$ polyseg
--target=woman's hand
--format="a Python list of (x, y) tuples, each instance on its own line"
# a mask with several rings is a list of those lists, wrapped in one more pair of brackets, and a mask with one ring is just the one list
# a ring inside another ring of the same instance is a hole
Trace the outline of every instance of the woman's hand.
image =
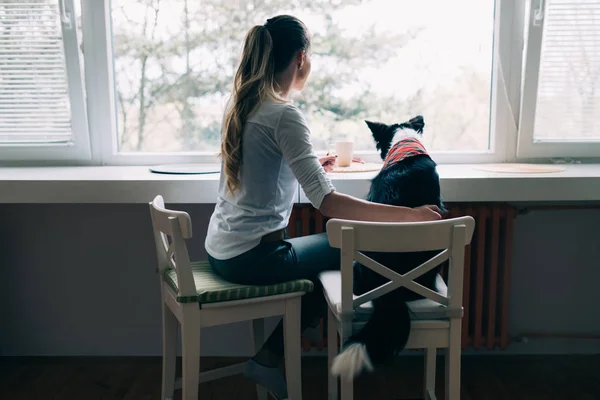
[(434, 221), (442, 219), (441, 210), (437, 206), (433, 205), (427, 205), (413, 208), (416, 218), (415, 222), (419, 222)]
[[(329, 152), (328, 155), (319, 158), (319, 161), (327, 173), (328, 172), (332, 172), (334, 168), (336, 161), (337, 155), (329, 155)], [(364, 165), (364, 160), (358, 157), (353, 157), (352, 162), (357, 163), (363, 163)]]
[(320, 157), (319, 160), (320, 164), (322, 165), (326, 172), (332, 172), (335, 165), (337, 155), (326, 155), (328, 156)]

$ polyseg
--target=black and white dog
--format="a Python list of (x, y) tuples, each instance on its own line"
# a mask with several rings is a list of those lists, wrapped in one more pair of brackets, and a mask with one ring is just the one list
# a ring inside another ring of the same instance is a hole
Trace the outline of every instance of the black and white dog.
[[(440, 191), (440, 184), (435, 162), (430, 158), (420, 140), (424, 126), (423, 116), (418, 116), (402, 124), (388, 125), (366, 121), (384, 163), (382, 169), (372, 181), (367, 200), (377, 203), (400, 206), (415, 207), (426, 205), (437, 205), (441, 210), (445, 211)], [(373, 314), (363, 329), (349, 338), (343, 350), (333, 362), (331, 373), (350, 381), (360, 375), (363, 370), (372, 371), (374, 365), (386, 363), (405, 347), (410, 333), (411, 324), (410, 311), (407, 302), (420, 299), (419, 295), (403, 287), (373, 300)], [(411, 253), (364, 253), (369, 257), (398, 273), (404, 274), (435, 256), (439, 251)], [(354, 295), (361, 295), (388, 282), (386, 278), (355, 262), (354, 271)], [(441, 265), (416, 279), (417, 283), (436, 291), (442, 284), (438, 275)]]

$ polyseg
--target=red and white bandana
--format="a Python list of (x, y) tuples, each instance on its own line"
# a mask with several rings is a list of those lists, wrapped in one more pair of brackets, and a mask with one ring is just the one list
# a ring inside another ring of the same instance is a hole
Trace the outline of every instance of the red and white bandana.
[(419, 140), (415, 138), (410, 137), (399, 141), (395, 144), (392, 147), (388, 153), (384, 162), (383, 169), (395, 163), (412, 156), (423, 154), (427, 155), (428, 154), (424, 147)]

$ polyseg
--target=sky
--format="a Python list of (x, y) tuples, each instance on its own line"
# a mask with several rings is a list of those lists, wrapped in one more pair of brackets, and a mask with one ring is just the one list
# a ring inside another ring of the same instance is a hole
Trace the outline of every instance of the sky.
[[(419, 29), (416, 37), (403, 46), (399, 46), (387, 62), (357, 71), (362, 81), (368, 81), (371, 92), (387, 97), (391, 95), (399, 101), (413, 96), (417, 90), (422, 89), (429, 93), (455, 91), (457, 82), (464, 82), (464, 71), (467, 70), (490, 81), (493, 61), (494, 0), (364, 0), (361, 4), (346, 6), (335, 12), (332, 18), (348, 37), (353, 37), (374, 25), (376, 30), (382, 33), (401, 34)], [(452, 143), (452, 134), (446, 131), (446, 123), (437, 121), (444, 115), (454, 119), (455, 111), (442, 113), (437, 112), (439, 106), (447, 108), (444, 104), (430, 106), (435, 109), (424, 110), (429, 116), (431, 137), (435, 136), (443, 139), (442, 147), (465, 146), (476, 148), (487, 147), (489, 113), (484, 103), (481, 111), (481, 92), (489, 92), (491, 84), (484, 84), (469, 98), (472, 89), (466, 87), (463, 93), (458, 93), (455, 108), (471, 104), (464, 118), (469, 119), (470, 113), (481, 113), (470, 128), (476, 138), (465, 144)], [(161, 0), (156, 38), (166, 40), (182, 30), (183, 0)], [(114, 33), (142, 24), (146, 7), (137, 0), (112, 0)], [(194, 104), (201, 111), (196, 117), (200, 124), (206, 125), (213, 121), (221, 120), (226, 97), (218, 98), (212, 97), (195, 99)], [(136, 94), (138, 78), (131, 80), (131, 88), (122, 74), (133, 76), (139, 73), (139, 67), (130, 68), (130, 62), (124, 59), (117, 66), (117, 83), (120, 90), (132, 95)], [(353, 135), (365, 127), (355, 121), (353, 126), (342, 125), (334, 127), (311, 119), (311, 130), (318, 136), (333, 129)], [(302, 19), (313, 33), (325, 33), (322, 15), (308, 15), (302, 11), (281, 9), (281, 13), (291, 13)], [(214, 54), (194, 53), (192, 62), (200, 69), (229, 53), (219, 55), (218, 49)], [(148, 64), (147, 79), (161, 76), (160, 66)], [(170, 65), (183, 73), (185, 67), (183, 58), (169, 60)], [(202, 10), (202, 0), (188, 1), (191, 14)], [(361, 89), (356, 85), (348, 85), (338, 93), (341, 97)], [(319, 65), (319, 57), (313, 57), (313, 72), (332, 65)], [(169, 128), (159, 124), (146, 128), (158, 132), (166, 132)], [(245, 0), (222, 0), (244, 8)], [(136, 110), (132, 108), (129, 121), (134, 123)], [(163, 114), (172, 112), (165, 109), (157, 119), (164, 119)], [(261, 20), (253, 23), (260, 24), (266, 22)]]
[[(492, 53), (494, 14), (495, 0), (368, 0), (357, 6), (348, 6), (337, 12), (334, 17), (339, 25), (350, 37), (375, 23), (376, 29), (383, 32), (402, 33), (415, 28), (422, 28), (417, 38), (398, 50), (397, 55), (386, 64), (363, 72), (372, 85), (372, 89), (383, 94), (388, 94), (401, 88), (408, 93), (428, 85), (438, 86), (458, 75), (462, 65), (488, 74), (492, 67)], [(181, 29), (180, 16), (183, 2), (179, 0), (161, 0), (161, 22), (158, 27), (157, 37), (170, 37), (173, 30)], [(144, 6), (140, 6), (137, 0), (113, 0), (113, 8), (123, 6), (128, 19), (142, 21)], [(314, 33), (322, 30), (319, 16), (313, 16), (296, 13), (309, 27)], [(113, 13), (115, 30), (128, 25), (121, 13)], [(191, 7), (201, 7), (202, 1), (190, 2)], [(243, 6), (244, 0), (238, 2)], [(319, 68), (318, 63), (312, 67)]]
[[(494, 13), (496, 5), (494, 0), (365, 0), (358, 5), (344, 7), (333, 16), (337, 23), (350, 38), (374, 24), (378, 31), (393, 33), (402, 33), (415, 28), (421, 29), (417, 37), (398, 49), (393, 57), (376, 68), (366, 68), (360, 71), (361, 78), (369, 81), (372, 91), (397, 98), (410, 97), (417, 89), (450, 88), (464, 68), (484, 77), (491, 75), (493, 47)], [(182, 29), (181, 12), (183, 8), (183, 0), (161, 0), (161, 16), (157, 35), (165, 38)], [(137, 0), (112, 0), (113, 9), (123, 7), (129, 21), (140, 22), (143, 18), (144, 6)], [(298, 15), (314, 33), (323, 32), (322, 20), (319, 15), (307, 15), (292, 9), (281, 11)], [(205, 117), (210, 119), (222, 113), (222, 105), (216, 104), (214, 99), (205, 98), (197, 100)], [(579, 6), (593, 11), (585, 13), (585, 30), (589, 21), (596, 23), (599, 10), (597, 0), (578, 1)], [(113, 12), (114, 30), (125, 29), (131, 25), (120, 12)], [(556, 91), (554, 83), (545, 85), (544, 68), (542, 68), (539, 96)], [(566, 112), (573, 119), (573, 110), (555, 110), (550, 108), (542, 113), (548, 115), (560, 114), (560, 120), (564, 122)], [(203, 0), (188, 1), (191, 11), (202, 10)], [(214, 62), (213, 54), (203, 54), (197, 62), (208, 63)], [(241, 7), (248, 7), (250, 3), (244, 0), (222, 0), (230, 4), (237, 4)], [(551, 16), (552, 10), (561, 8), (560, 2), (550, 3), (547, 17)], [(571, 3), (562, 1), (570, 11), (561, 17), (574, 16)], [(313, 70), (328, 67), (319, 65), (319, 58), (313, 58)], [(125, 89), (126, 83), (122, 80), (118, 82), (120, 89)], [(600, 31), (591, 24), (590, 29), (597, 35)], [(564, 82), (559, 89), (575, 85)], [(553, 119), (547, 123), (553, 127), (557, 124)], [(476, 124), (477, 130), (482, 130), (483, 124)], [(348, 86), (347, 92), (359, 90)], [(592, 88), (600, 84), (599, 80), (591, 85)], [(600, 107), (600, 102), (596, 102), (593, 107)], [(544, 48), (542, 54), (550, 54)], [(580, 104), (573, 100), (574, 107)], [(253, 21), (258, 24), (265, 21)]]

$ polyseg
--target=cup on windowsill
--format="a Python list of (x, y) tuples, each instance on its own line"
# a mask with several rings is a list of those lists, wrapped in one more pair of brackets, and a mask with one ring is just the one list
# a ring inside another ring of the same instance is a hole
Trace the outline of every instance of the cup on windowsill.
[(353, 147), (354, 143), (351, 141), (339, 141), (335, 143), (335, 151), (337, 155), (337, 165), (340, 167), (347, 167), (352, 164), (353, 156)]

